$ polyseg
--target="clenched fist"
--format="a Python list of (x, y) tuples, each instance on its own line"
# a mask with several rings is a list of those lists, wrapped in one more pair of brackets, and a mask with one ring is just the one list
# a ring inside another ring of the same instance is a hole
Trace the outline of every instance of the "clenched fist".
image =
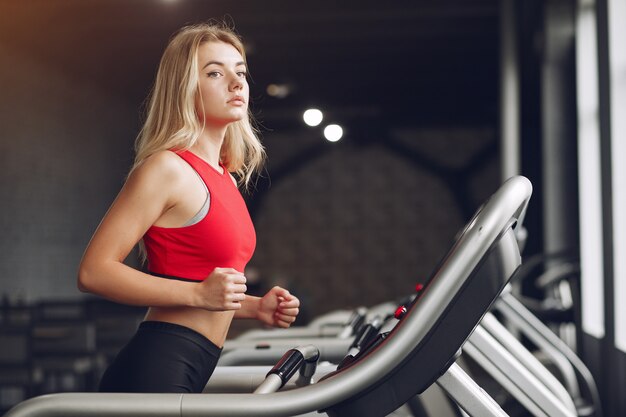
[(211, 274), (202, 282), (198, 284), (196, 294), (198, 307), (214, 311), (237, 310), (241, 308), (241, 303), (245, 300), (246, 284), (246, 279), (243, 273), (231, 268), (215, 268)]
[(285, 289), (275, 286), (261, 298), (257, 318), (264, 323), (275, 327), (288, 328), (295, 321), (299, 311), (300, 302), (298, 298), (291, 294)]

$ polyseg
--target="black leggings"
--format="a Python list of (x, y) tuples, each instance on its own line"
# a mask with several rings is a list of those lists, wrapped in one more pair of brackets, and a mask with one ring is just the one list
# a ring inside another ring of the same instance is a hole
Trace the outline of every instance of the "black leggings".
[(214, 370), (222, 350), (201, 334), (184, 326), (165, 322), (148, 321), (141, 323), (136, 333), (130, 341), (119, 353), (102, 377), (99, 392), (169, 393), (201, 393)]

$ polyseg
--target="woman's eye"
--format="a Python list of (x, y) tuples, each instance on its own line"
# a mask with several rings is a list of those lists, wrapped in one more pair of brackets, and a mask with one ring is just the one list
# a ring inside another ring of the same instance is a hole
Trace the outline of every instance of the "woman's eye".
[(216, 78), (220, 76), (222, 74), (216, 71), (212, 71), (214, 72), (210, 72), (206, 75), (211, 78)]
[(242, 78), (246, 78), (247, 76), (247, 72), (243, 71), (239, 71), (238, 73), (237, 71), (237, 75)]

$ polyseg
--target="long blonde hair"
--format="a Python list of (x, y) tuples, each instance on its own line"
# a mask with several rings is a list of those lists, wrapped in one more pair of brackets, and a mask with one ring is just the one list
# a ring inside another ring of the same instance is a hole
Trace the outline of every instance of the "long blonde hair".
[[(225, 42), (235, 47), (245, 60), (245, 49), (238, 35), (224, 24), (212, 23), (203, 23), (184, 27), (172, 37), (162, 56), (153, 89), (150, 94), (145, 122), (136, 140), (135, 147), (136, 156), (131, 172), (149, 156), (159, 151), (172, 149), (183, 150), (191, 148), (197, 141), (203, 128), (203, 122), (198, 118), (195, 105), (199, 89), (198, 61), (197, 52), (201, 44), (208, 42)], [(265, 151), (252, 124), (253, 119), (249, 110), (247, 116), (243, 119), (230, 124), (227, 128), (221, 151), (220, 159), (228, 171), (237, 174), (240, 184), (248, 185), (253, 174), (261, 169), (265, 156)]]

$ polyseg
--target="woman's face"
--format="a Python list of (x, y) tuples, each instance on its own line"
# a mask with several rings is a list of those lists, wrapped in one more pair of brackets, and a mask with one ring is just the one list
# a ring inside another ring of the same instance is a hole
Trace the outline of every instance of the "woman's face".
[(232, 44), (221, 42), (206, 42), (198, 47), (199, 95), (196, 100), (196, 108), (199, 115), (204, 121), (206, 125), (220, 127), (242, 119), (247, 115), (249, 92), (249, 87), (247, 81), (247, 69), (242, 56)]

